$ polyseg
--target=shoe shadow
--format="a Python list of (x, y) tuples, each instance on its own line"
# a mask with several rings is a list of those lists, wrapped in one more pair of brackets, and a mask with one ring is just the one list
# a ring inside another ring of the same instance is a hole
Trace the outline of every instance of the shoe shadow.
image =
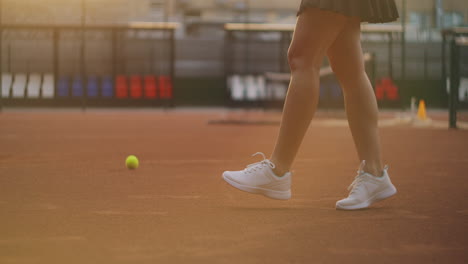
[(246, 206), (229, 206), (228, 208), (232, 210), (239, 211), (246, 211), (244, 212), (251, 211), (255, 211), (257, 212), (262, 211), (266, 212), (267, 211), (273, 212), (278, 211), (300, 211), (309, 210), (307, 211), (314, 210), (322, 210), (320, 211), (327, 210), (325, 211), (335, 210), (334, 208), (330, 208), (313, 206), (286, 206), (268, 207), (264, 207), (256, 206), (258, 207)]
[(263, 206), (265, 207), (257, 206), (227, 206), (228, 209), (239, 211), (296, 211), (311, 210), (335, 212), (341, 214), (363, 214), (368, 212), (377, 213), (388, 213), (395, 212), (396, 209), (390, 206), (382, 207), (370, 207), (361, 209), (353, 210), (345, 210), (337, 209), (333, 207), (320, 206), (316, 206), (310, 205), (311, 206), (302, 205), (300, 206)]
[(279, 207), (246, 207), (236, 206), (233, 206), (229, 207), (231, 210), (240, 211), (289, 211), (294, 210), (297, 208)]

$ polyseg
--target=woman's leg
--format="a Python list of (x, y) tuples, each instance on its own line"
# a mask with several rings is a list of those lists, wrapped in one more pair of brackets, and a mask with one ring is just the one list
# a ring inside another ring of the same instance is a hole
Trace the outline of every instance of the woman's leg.
[(360, 21), (357, 19), (352, 19), (347, 23), (345, 28), (328, 50), (328, 56), (333, 70), (337, 76), (344, 92), (345, 104), (348, 120), (360, 160), (366, 160), (365, 171), (379, 177), (382, 173), (382, 168), (380, 142), (377, 123), (378, 123), (378, 109), (376, 99), (371, 84), (365, 71), (365, 67), (360, 40)]
[(319, 94), (319, 71), (324, 58), (328, 49), (343, 29), (349, 18), (339, 14), (318, 9), (308, 8), (298, 18), (293, 38), (288, 53), (288, 59), (291, 70), (291, 80), (284, 107), (281, 125), (279, 135), (271, 158), (269, 159), (276, 165), (275, 174), (280, 176), (289, 171), (313, 116), (317, 107)]

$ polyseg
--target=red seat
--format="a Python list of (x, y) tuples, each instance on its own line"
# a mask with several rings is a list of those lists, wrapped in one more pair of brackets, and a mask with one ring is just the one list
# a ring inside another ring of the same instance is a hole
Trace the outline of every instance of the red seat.
[(388, 99), (394, 101), (399, 99), (399, 91), (397, 86), (390, 80), (390, 82), (386, 88), (386, 94)]
[(115, 96), (118, 98), (127, 98), (128, 96), (128, 88), (127, 77), (124, 75), (118, 75), (117, 77), (116, 75), (115, 88)]
[(376, 98), (379, 100), (383, 100), (384, 98), (384, 93), (385, 93), (384, 88), (385, 87), (378, 85), (375, 90)]
[(388, 78), (383, 78), (379, 83), (376, 88), (376, 96), (378, 100), (380, 100), (387, 99), (391, 101), (395, 101), (399, 99), (399, 94), (398, 87), (393, 83), (392, 79)]
[(132, 75), (134, 76), (131, 76), (130, 87), (130, 96), (133, 98), (141, 98), (143, 95), (142, 81), (141, 76), (136, 75)]
[(171, 99), (173, 96), (173, 87), (171, 78), (168, 76), (160, 76), (159, 79), (159, 97), (163, 99)]
[(157, 88), (156, 77), (151, 75), (147, 75), (149, 76), (145, 76), (144, 83), (145, 81), (144, 92), (144, 97), (152, 99), (157, 98)]

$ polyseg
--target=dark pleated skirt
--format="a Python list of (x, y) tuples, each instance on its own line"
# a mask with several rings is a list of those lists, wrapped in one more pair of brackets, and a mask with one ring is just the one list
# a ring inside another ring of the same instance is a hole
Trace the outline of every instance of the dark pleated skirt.
[(298, 14), (299, 16), (307, 7), (316, 8), (336, 12), (346, 16), (357, 17), (361, 18), (361, 22), (378, 23), (383, 23), (395, 21), (399, 16), (395, 1), (396, 0), (302, 0)]

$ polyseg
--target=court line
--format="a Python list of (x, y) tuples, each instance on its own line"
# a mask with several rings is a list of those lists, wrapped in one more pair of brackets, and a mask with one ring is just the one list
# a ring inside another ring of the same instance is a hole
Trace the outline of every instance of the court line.
[(167, 216), (169, 212), (151, 211), (127, 211), (109, 210), (102, 210), (98, 211), (94, 211), (94, 214), (106, 216), (146, 216)]
[(152, 199), (165, 198), (176, 199), (187, 200), (198, 199), (202, 196), (196, 195), (163, 195), (153, 194), (149, 194), (147, 195), (129, 195), (128, 198), (133, 199)]
[(5, 239), (0, 239), (0, 244), (6, 245), (13, 244), (20, 244), (34, 242), (45, 242), (49, 241), (49, 242), (53, 241), (54, 242), (59, 241), (64, 242), (71, 241), (69, 242), (78, 241), (87, 241), (87, 238), (83, 236), (52, 236), (50, 237), (45, 237), (41, 238), (35, 237), (17, 238)]
[(156, 159), (147, 163), (152, 164), (171, 164), (169, 165), (177, 164), (175, 165), (182, 164), (188, 164), (207, 163), (222, 163), (234, 161), (232, 160), (210, 159), (193, 159), (173, 160), (166, 160)]

